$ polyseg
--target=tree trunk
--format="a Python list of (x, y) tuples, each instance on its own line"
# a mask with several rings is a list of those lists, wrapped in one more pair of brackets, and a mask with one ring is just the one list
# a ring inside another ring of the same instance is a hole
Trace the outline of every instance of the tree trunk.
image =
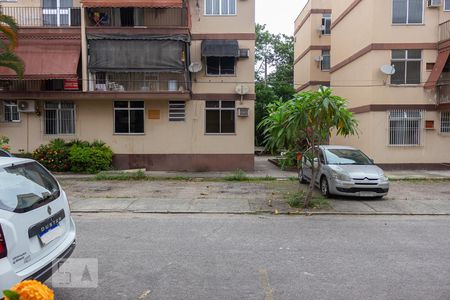
[(316, 171), (313, 165), (312, 168), (312, 174), (311, 179), (305, 199), (304, 204), (304, 208), (307, 209), (312, 198), (315, 186), (315, 183)]

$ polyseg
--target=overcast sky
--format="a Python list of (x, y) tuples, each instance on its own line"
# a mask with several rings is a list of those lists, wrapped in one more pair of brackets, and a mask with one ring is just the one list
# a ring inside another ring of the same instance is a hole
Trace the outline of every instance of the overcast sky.
[(289, 35), (293, 35), (295, 18), (296, 18), (307, 1), (308, 0), (256, 0), (256, 22), (262, 24), (266, 24), (270, 32), (275, 33), (283, 33)]

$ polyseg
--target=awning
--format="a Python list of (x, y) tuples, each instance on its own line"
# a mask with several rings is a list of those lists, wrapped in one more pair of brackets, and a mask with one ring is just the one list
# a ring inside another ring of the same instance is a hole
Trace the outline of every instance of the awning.
[(425, 89), (430, 89), (436, 87), (437, 84), (444, 68), (450, 55), (450, 50), (439, 52), (437, 60), (431, 73), (427, 81), (424, 86)]
[(103, 7), (113, 7), (117, 8), (122, 7), (134, 7), (165, 8), (182, 8), (183, 4), (183, 0), (83, 0), (81, 2), (84, 8)]
[(165, 40), (89, 40), (89, 62), (88, 66), (90, 71), (115, 72), (181, 72), (185, 70), (184, 53), (185, 43), (181, 41)]
[[(80, 58), (81, 46), (79, 41), (62, 42), (61, 40), (35, 40), (33, 41), (20, 41), (18, 46), (15, 51), (16, 55), (20, 57), (24, 62), (25, 66), (24, 79), (34, 80), (53, 79), (70, 79), (77, 78), (77, 70)], [(0, 67), (0, 79), (17, 79), (15, 72), (6, 68)]]
[(237, 40), (204, 40), (202, 43), (202, 56), (207, 57), (212, 57), (210, 56), (219, 57), (239, 57), (239, 45)]

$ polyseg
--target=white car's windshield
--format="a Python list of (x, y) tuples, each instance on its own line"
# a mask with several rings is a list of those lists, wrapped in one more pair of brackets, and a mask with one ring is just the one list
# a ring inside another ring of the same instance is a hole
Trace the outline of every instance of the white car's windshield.
[(45, 169), (35, 162), (14, 165), (0, 169), (0, 209), (17, 212), (25, 212), (31, 210), (44, 204), (52, 201), (60, 196), (59, 186), (55, 180)]
[(330, 165), (372, 165), (373, 163), (366, 155), (359, 150), (345, 149), (328, 149), (325, 151), (326, 155), (327, 163)]

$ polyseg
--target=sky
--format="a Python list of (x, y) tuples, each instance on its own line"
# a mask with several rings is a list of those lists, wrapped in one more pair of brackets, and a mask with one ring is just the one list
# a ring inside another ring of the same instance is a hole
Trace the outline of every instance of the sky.
[(283, 33), (289, 35), (293, 35), (294, 27), (294, 22), (296, 18), (305, 4), (306, 4), (307, 0), (256, 0), (256, 22), (262, 24), (266, 24), (268, 30), (272, 33)]

